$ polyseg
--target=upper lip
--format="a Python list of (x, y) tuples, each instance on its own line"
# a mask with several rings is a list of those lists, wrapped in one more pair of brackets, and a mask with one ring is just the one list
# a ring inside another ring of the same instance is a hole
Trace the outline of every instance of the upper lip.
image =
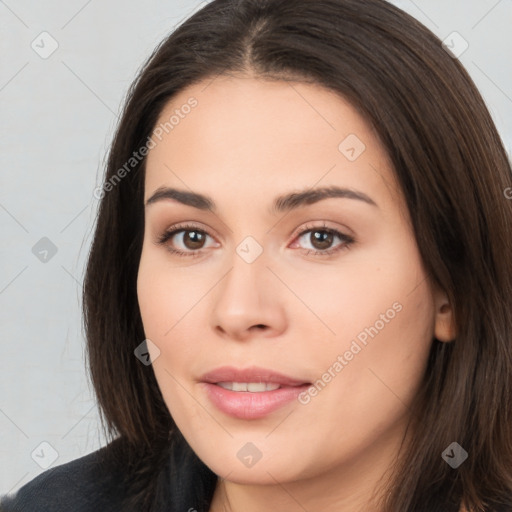
[(204, 374), (200, 377), (200, 381), (216, 384), (220, 382), (235, 382), (252, 383), (256, 382), (275, 383), (284, 386), (297, 386), (310, 383), (307, 381), (293, 378), (270, 369), (263, 368), (255, 366), (243, 369), (228, 366), (224, 366), (215, 369)]

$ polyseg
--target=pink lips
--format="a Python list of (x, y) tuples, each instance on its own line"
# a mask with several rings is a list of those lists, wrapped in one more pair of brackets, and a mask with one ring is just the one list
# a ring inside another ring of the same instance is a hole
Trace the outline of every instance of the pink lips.
[[(271, 370), (255, 367), (244, 369), (239, 369), (232, 367), (221, 367), (203, 375), (200, 380), (209, 398), (217, 408), (226, 414), (241, 419), (255, 419), (263, 417), (297, 398), (301, 392), (310, 387), (311, 383), (301, 380), (295, 379)], [(240, 391), (234, 391), (226, 389), (218, 385), (219, 382), (243, 382), (247, 383), (262, 382), (280, 384), (280, 388), (275, 390), (258, 392)]]

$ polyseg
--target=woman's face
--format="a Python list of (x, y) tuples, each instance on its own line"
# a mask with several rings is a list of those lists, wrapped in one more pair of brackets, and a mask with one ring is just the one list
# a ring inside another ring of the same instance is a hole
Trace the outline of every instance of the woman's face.
[[(161, 114), (147, 161), (145, 184), (145, 205), (145, 233), (138, 277), (138, 300), (156, 377), (171, 416), (195, 452), (217, 474), (237, 483), (281, 483), (330, 475), (354, 478), (384, 470), (401, 443), (412, 401), (422, 380), (433, 335), (446, 342), (450, 336), (445, 314), (439, 312), (444, 296), (432, 288), (423, 267), (404, 202), (385, 151), (361, 116), (343, 98), (316, 85), (221, 77), (183, 90)], [(235, 372), (260, 368), (252, 373), (210, 373), (226, 366)], [(336, 187), (344, 190), (328, 197), (321, 191)], [(170, 193), (153, 196), (166, 188), (179, 190), (180, 195)]]

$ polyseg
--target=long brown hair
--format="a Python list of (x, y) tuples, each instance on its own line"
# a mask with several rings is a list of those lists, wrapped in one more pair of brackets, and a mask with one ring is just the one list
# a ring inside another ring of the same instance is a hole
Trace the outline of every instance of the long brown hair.
[[(457, 338), (450, 344), (433, 340), (423, 384), (412, 409), (415, 422), (413, 443), (398, 465), (383, 508), (386, 512), (455, 511), (462, 502), (469, 510), (490, 511), (501, 505), (512, 511), (512, 204), (505, 193), (512, 184), (511, 166), (492, 119), (477, 88), (461, 64), (444, 50), (440, 40), (418, 21), (383, 0), (214, 0), (178, 27), (151, 55), (130, 89), (109, 156), (93, 242), (86, 271), (83, 304), (90, 372), (108, 438), (118, 438), (132, 481), (132, 503), (142, 503), (150, 510), (153, 477), (164, 462), (163, 454), (176, 427), (164, 403), (151, 367), (140, 364), (133, 351), (145, 338), (137, 301), (136, 281), (144, 230), (144, 157), (127, 170), (126, 164), (147, 141), (163, 108), (175, 94), (198, 81), (224, 74), (254, 75), (269, 80), (295, 80), (319, 84), (347, 98), (374, 129), (388, 153), (410, 213), (419, 250), (430, 279), (447, 291), (455, 314)], [(441, 458), (443, 450), (456, 440), (470, 456), (455, 470)]]

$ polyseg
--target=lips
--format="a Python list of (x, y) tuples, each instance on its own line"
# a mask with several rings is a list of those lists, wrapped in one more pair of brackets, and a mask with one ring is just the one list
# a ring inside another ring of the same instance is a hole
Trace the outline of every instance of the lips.
[(225, 414), (238, 419), (251, 420), (262, 418), (296, 400), (299, 394), (309, 387), (311, 383), (267, 369), (255, 367), (244, 369), (239, 369), (231, 367), (221, 367), (202, 375), (200, 384), (209, 400), (219, 410)]
[(272, 370), (258, 367), (253, 367), (245, 369), (240, 369), (225, 366), (213, 370), (203, 375), (200, 379), (201, 382), (205, 382), (215, 384), (222, 382), (236, 382), (255, 383), (259, 382), (279, 384), (282, 387), (287, 387), (300, 386), (306, 384), (310, 384), (310, 382), (290, 377)]

